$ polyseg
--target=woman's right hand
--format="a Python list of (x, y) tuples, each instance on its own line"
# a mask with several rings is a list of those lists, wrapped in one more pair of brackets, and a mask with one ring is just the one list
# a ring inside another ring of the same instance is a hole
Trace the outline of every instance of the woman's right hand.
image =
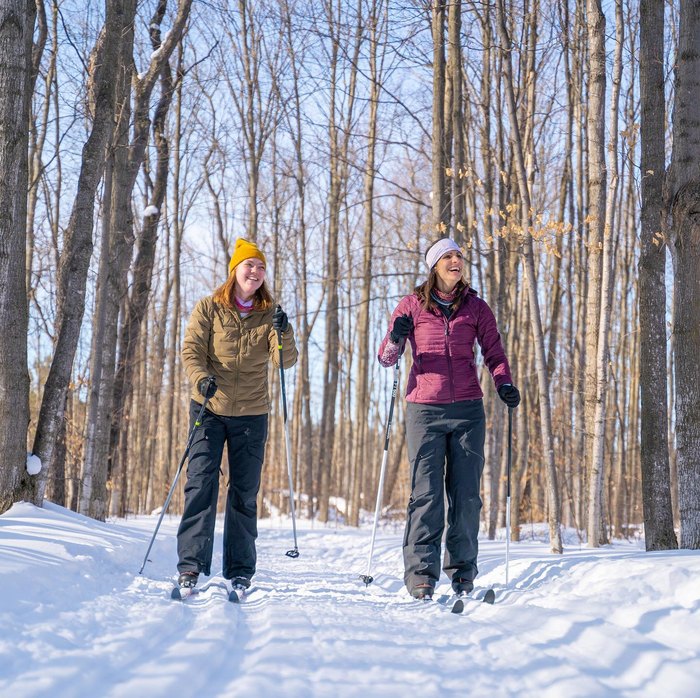
[(392, 329), (390, 335), (391, 340), (396, 344), (400, 343), (401, 340), (407, 338), (413, 328), (413, 321), (411, 316), (405, 314), (396, 318)]
[(217, 385), (214, 376), (209, 376), (209, 377), (201, 379), (198, 384), (198, 390), (202, 396), (207, 399), (211, 399), (215, 395), (217, 391)]

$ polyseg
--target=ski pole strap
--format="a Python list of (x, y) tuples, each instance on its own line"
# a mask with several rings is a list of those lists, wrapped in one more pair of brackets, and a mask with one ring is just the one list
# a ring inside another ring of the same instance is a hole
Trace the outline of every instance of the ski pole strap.
[(403, 352), (403, 348), (400, 352), (394, 365), (392, 390), (389, 410), (387, 424), (385, 434), (385, 441), (384, 450), (388, 450), (390, 434), (392, 425), (395, 402), (398, 390), (399, 372), (399, 365)]

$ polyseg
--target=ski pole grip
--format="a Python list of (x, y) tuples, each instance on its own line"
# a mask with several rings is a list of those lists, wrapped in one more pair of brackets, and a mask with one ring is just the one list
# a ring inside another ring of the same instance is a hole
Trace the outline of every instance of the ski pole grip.
[[(278, 348), (281, 352), (282, 348), (282, 342), (281, 333), (279, 329), (276, 329), (277, 338), (278, 342)], [(278, 304), (276, 310), (281, 312), (282, 311), (281, 304)]]

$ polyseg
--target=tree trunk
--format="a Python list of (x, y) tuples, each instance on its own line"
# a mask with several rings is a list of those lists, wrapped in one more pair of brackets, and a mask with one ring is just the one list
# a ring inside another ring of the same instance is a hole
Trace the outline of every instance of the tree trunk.
[[(29, 418), (29, 380), (27, 350), (28, 309), (25, 273), (26, 263), (27, 188), (28, 174), (28, 138), (30, 115), (32, 72), (32, 42), (36, 12), (35, 0), (6, 0), (0, 7), (0, 135), (0, 236), (0, 373), (0, 417), (3, 427), (0, 432), (0, 515), (16, 501), (35, 498), (37, 477), (30, 477), (26, 468), (26, 443)], [(48, 463), (42, 463), (44, 473)]]
[(663, 182), (665, 166), (665, 112), (663, 43), (657, 39), (664, 34), (664, 5), (654, 0), (640, 0), (640, 59), (639, 63), (641, 99), (641, 224), (639, 270), (640, 385), (641, 401), (641, 441), (640, 445), (645, 543), (647, 551), (677, 548), (671, 501), (667, 421), (666, 308), (666, 286), (665, 281), (666, 247), (663, 236)]
[[(156, 174), (148, 209), (144, 216), (131, 283), (131, 292), (127, 300), (119, 341), (119, 356), (113, 390), (109, 444), (110, 479), (116, 487), (114, 501), (120, 513), (124, 513), (124, 494), (118, 485), (120, 473), (126, 466), (122, 457), (128, 437), (129, 411), (133, 380), (133, 361), (139, 342), (141, 329), (150, 295), (159, 224), (167, 190), (169, 150), (166, 134), (166, 121), (173, 95), (173, 83), (169, 61), (170, 53), (177, 45), (181, 54), (181, 43), (175, 44), (173, 38), (181, 37), (189, 15), (191, 0), (181, 1), (173, 28), (168, 34), (166, 46), (162, 40), (160, 27), (167, 5), (166, 0), (161, 0), (149, 26), (152, 47), (154, 52), (149, 69), (143, 77), (136, 80), (134, 137), (129, 149), (128, 167), (122, 188), (123, 196), (131, 197), (139, 170), (144, 160), (151, 121), (149, 114), (150, 98), (156, 83), (151, 74), (159, 77), (161, 93), (154, 112), (153, 133), (156, 156)], [(129, 230), (129, 259), (133, 243), (133, 222), (129, 216), (125, 223)], [(124, 208), (130, 212), (130, 206), (125, 198)], [(120, 296), (126, 294), (126, 288), (121, 287)], [(118, 445), (121, 437), (122, 449)]]
[(452, 199), (450, 208), (453, 212), (453, 223), (451, 227), (451, 236), (461, 245), (465, 244), (467, 231), (468, 233), (465, 188), (465, 177), (466, 172), (465, 157), (464, 114), (462, 80), (461, 19), (461, 4), (457, 2), (449, 5), (448, 20), (448, 71), (451, 77), (452, 91), (450, 120), (453, 145), (452, 149), (453, 159), (451, 170)]
[[(592, 460), (592, 473), (596, 474), (589, 483), (589, 546), (596, 537), (602, 544), (608, 541), (602, 512), (604, 499), (605, 466), (606, 418), (608, 397), (610, 328), (612, 311), (613, 259), (616, 235), (614, 235), (619, 169), (617, 161), (618, 137), (618, 117), (624, 35), (623, 11), (620, 0), (616, 0), (616, 35), (612, 82), (610, 114), (610, 138), (608, 149), (610, 155), (608, 185), (603, 236), (603, 255), (597, 357), (596, 405), (594, 420), (594, 434)], [(597, 522), (601, 524), (600, 530), (595, 530), (591, 522)]]
[(595, 436), (590, 427), (595, 425), (595, 417), (598, 406), (598, 344), (605, 339), (599, 336), (601, 305), (602, 256), (604, 240), (606, 180), (605, 147), (605, 92), (606, 88), (605, 21), (600, 0), (586, 0), (587, 31), (589, 50), (588, 110), (586, 120), (588, 144), (588, 240), (586, 324), (585, 391), (586, 454), (588, 478), (588, 546), (596, 547), (604, 541), (602, 489), (603, 474), (601, 461), (594, 458)]
[(520, 134), (514, 90), (509, 38), (506, 26), (504, 0), (497, 0), (497, 15), (498, 35), (503, 58), (505, 89), (511, 128), (511, 140), (513, 145), (517, 179), (521, 201), (521, 225), (524, 230), (524, 266), (529, 304), (529, 309), (538, 381), (538, 395), (540, 403), (541, 432), (543, 456), (545, 466), (550, 544), (553, 553), (562, 553), (562, 546), (560, 520), (560, 511), (555, 464), (548, 376), (540, 307), (537, 286), (532, 238), (529, 232), (532, 228), (532, 211), (528, 181)]
[[(362, 281), (357, 328), (354, 333), (357, 338), (357, 362), (356, 387), (353, 399), (355, 404), (353, 456), (354, 460), (353, 469), (355, 480), (351, 499), (354, 503), (350, 519), (352, 525), (359, 525), (360, 502), (372, 502), (370, 492), (364, 493), (365, 477), (365, 463), (370, 463), (367, 443), (369, 431), (367, 424), (369, 409), (369, 368), (373, 358), (369, 343), (370, 325), (370, 306), (373, 276), (372, 268), (374, 227), (374, 193), (376, 166), (377, 125), (381, 78), (381, 61), (378, 66), (378, 45), (386, 26), (381, 16), (383, 9), (383, 0), (376, 0), (372, 3), (368, 21), (369, 25), (370, 103), (367, 142), (367, 157), (364, 174), (364, 237), (363, 242)], [(362, 500), (363, 493), (368, 495)]]
[(445, 106), (445, 15), (446, 5), (440, 0), (434, 0), (432, 4), (433, 73), (432, 124), (432, 194), (433, 232), (435, 236), (446, 235), (449, 224), (449, 208), (447, 204), (446, 179), (445, 128), (444, 114)]
[(298, 257), (300, 269), (299, 290), (299, 318), (296, 329), (298, 333), (299, 356), (296, 387), (294, 397), (294, 410), (297, 439), (295, 451), (298, 455), (303, 472), (302, 479), (304, 484), (303, 489), (307, 496), (307, 515), (312, 519), (315, 512), (315, 490), (312, 424), (310, 403), (311, 395), (309, 370), (309, 337), (310, 329), (309, 316), (307, 264), (306, 185), (303, 144), (302, 113), (300, 91), (300, 80), (301, 60), (296, 53), (292, 20), (287, 3), (284, 8), (285, 35), (290, 61), (290, 68), (292, 75), (292, 95), (294, 108), (289, 118), (289, 129), (293, 141), (294, 153), (294, 178), (296, 186), (298, 202)]
[[(329, 109), (330, 175), (328, 202), (329, 225), (327, 247), (327, 277), (325, 286), (326, 316), (323, 405), (319, 445), (320, 494), (319, 513), (321, 521), (328, 521), (328, 499), (330, 495), (332, 466), (334, 462), (337, 390), (338, 386), (340, 341), (339, 334), (339, 243), (341, 210), (348, 174), (348, 156), (353, 116), (359, 53), (362, 37), (362, 14), (359, 7), (356, 16), (353, 50), (349, 60), (350, 66), (347, 100), (344, 113), (340, 111), (342, 101), (338, 97), (335, 81), (340, 67), (339, 57), (342, 27), (341, 16), (342, 7), (339, 3), (336, 16), (332, 16), (335, 10), (331, 4), (328, 9), (328, 26), (332, 44), (331, 75), (331, 89)], [(343, 114), (342, 125), (338, 127), (337, 118), (339, 113)]]
[(668, 175), (667, 195), (672, 219), (672, 239), (675, 251), (674, 314), (676, 397), (676, 451), (678, 479), (680, 526), (680, 548), (700, 549), (700, 469), (698, 462), (700, 451), (700, 401), (697, 394), (700, 383), (700, 362), (697, 357), (700, 344), (700, 178), (697, 165), (700, 160), (700, 103), (698, 96), (700, 89), (700, 3), (692, 0), (681, 0), (673, 118), (673, 147)]
[(64, 416), (63, 409), (84, 314), (87, 271), (93, 247), (92, 238), (95, 194), (105, 166), (105, 150), (113, 129), (115, 110), (115, 88), (119, 67), (119, 49), (121, 36), (129, 31), (134, 19), (134, 0), (107, 0), (105, 26), (93, 54), (91, 82), (92, 128), (82, 151), (82, 159), (73, 208), (64, 236), (58, 271), (55, 351), (44, 391), (34, 443), (33, 452), (43, 461), (34, 501), (39, 506), (43, 500), (46, 477), (53, 464), (54, 450)]

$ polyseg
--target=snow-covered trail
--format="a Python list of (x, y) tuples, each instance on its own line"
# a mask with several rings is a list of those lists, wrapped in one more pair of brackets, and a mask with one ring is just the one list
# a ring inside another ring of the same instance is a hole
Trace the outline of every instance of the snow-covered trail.
[[(479, 585), (495, 587), (498, 597), (494, 606), (470, 602), (462, 616), (451, 615), (447, 606), (410, 600), (402, 585), (401, 531), (378, 533), (372, 570), (376, 582), (366, 588), (357, 576), (366, 572), (370, 530), (299, 527), (299, 559), (285, 556), (292, 543), (291, 528), (260, 523), (258, 571), (249, 598), (241, 605), (228, 604), (221, 575), (200, 579), (201, 593), (184, 603), (169, 600), (175, 572), (175, 519), (165, 519), (143, 575), (137, 573), (156, 520), (153, 516), (101, 524), (50, 504), (41, 510), (22, 503), (0, 517), (0, 572), (4, 587), (0, 602), (0, 696), (162, 696), (185, 695), (230, 696), (403, 696), (414, 690), (423, 698), (467, 693), (473, 696), (700, 696), (700, 554), (689, 551), (645, 554), (637, 544), (619, 543), (596, 551), (570, 545), (563, 556), (550, 555), (544, 542), (511, 544), (509, 589), (504, 589), (504, 542), (481, 541)], [(221, 564), (221, 540), (218, 528), (213, 568)], [(445, 577), (436, 592), (449, 593)]]

